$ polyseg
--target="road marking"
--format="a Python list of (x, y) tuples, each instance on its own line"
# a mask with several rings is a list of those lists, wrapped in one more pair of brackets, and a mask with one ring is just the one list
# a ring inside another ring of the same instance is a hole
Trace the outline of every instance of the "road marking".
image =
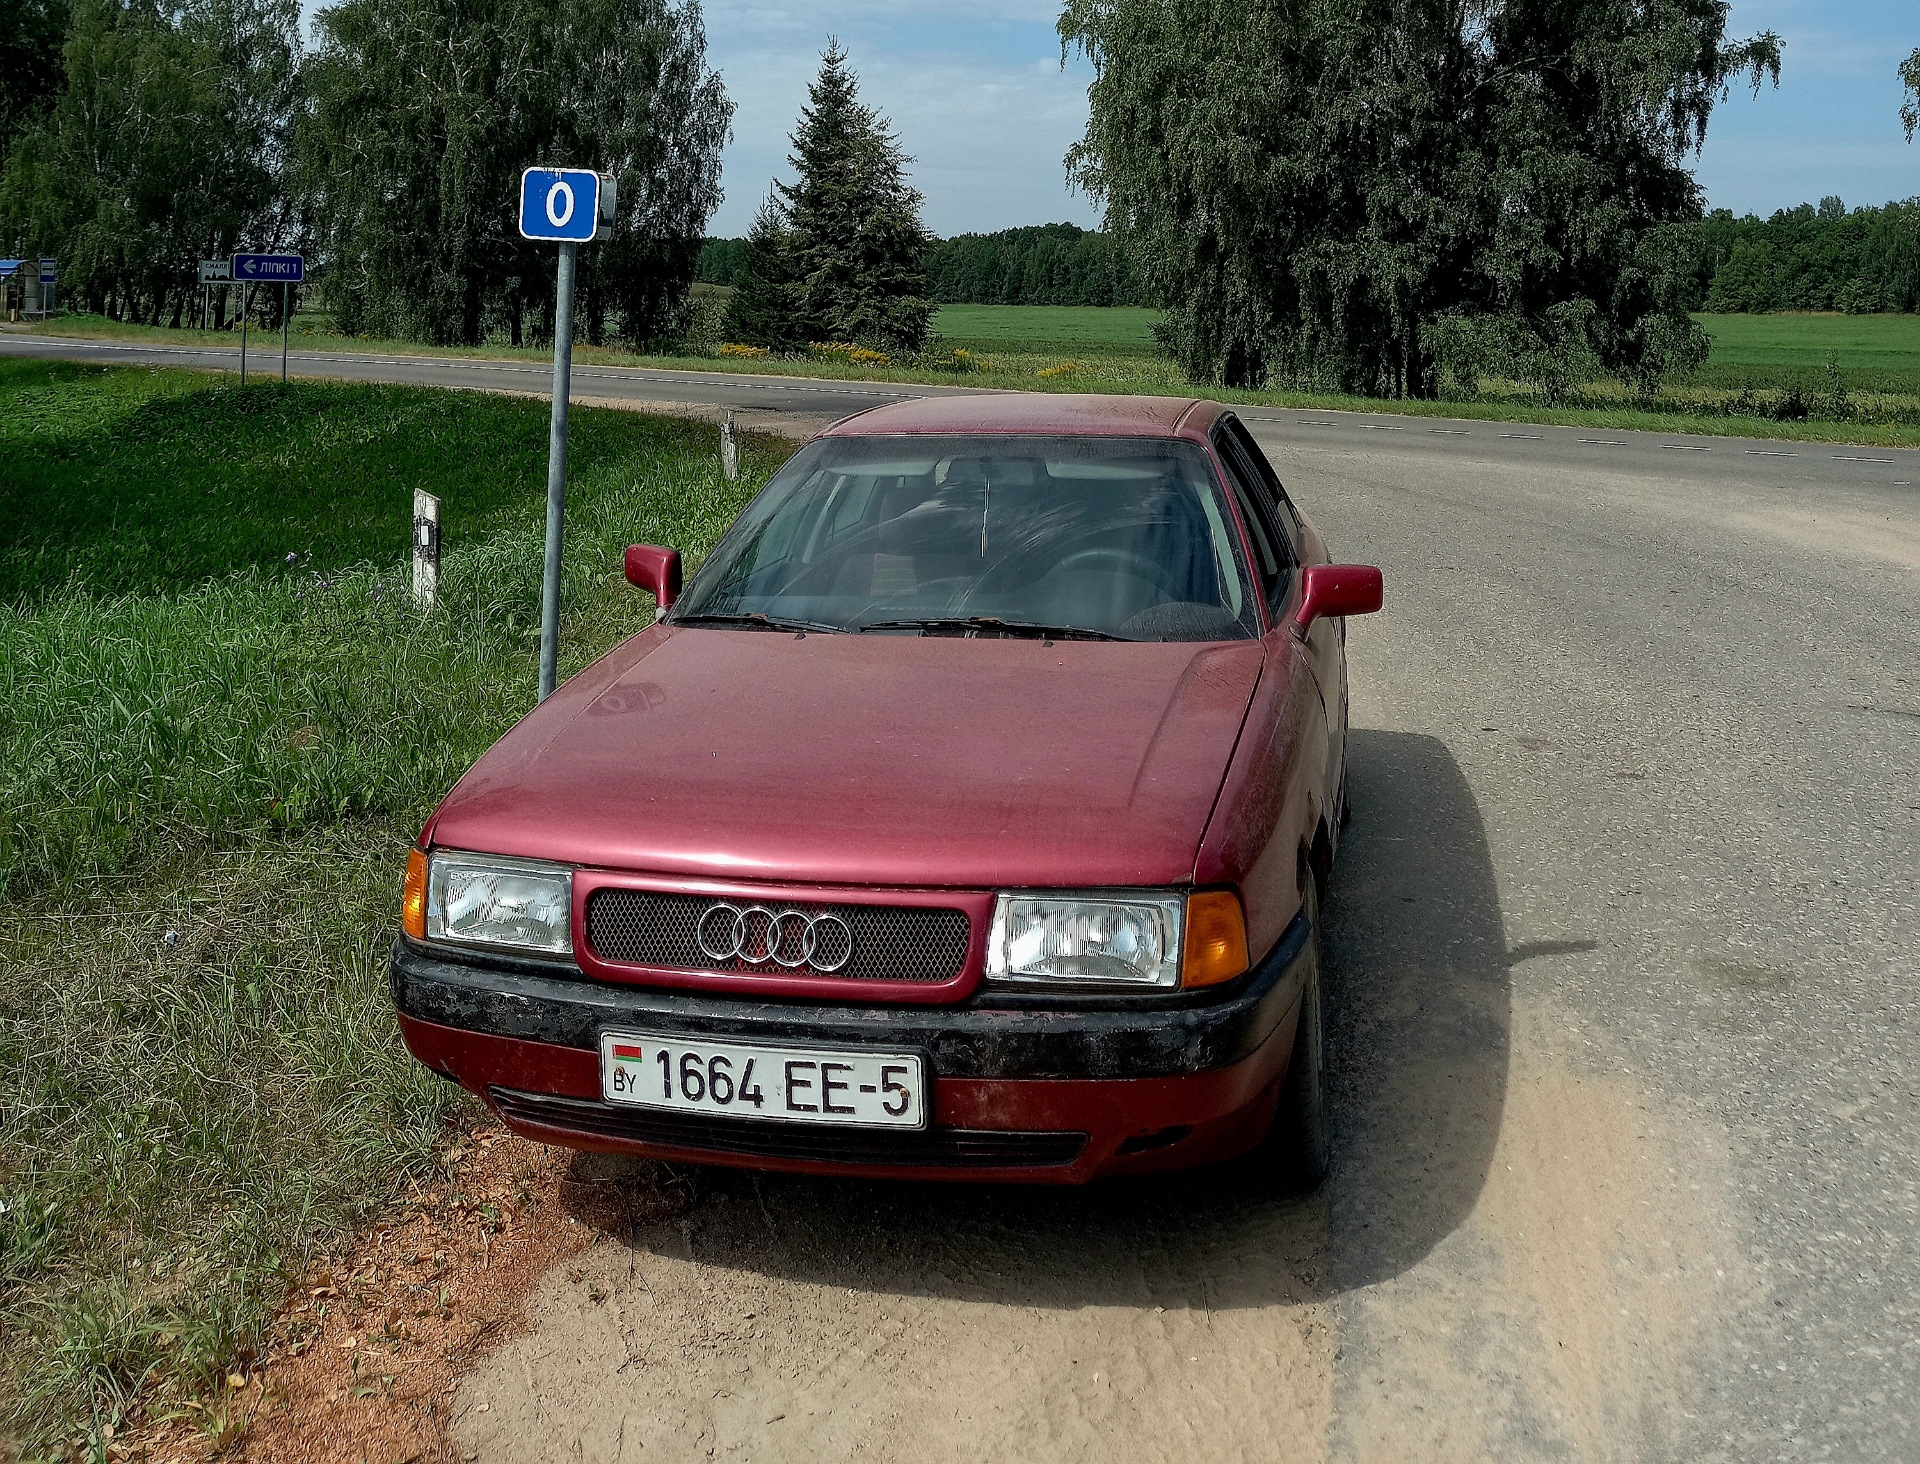
[(1461, 429), (1428, 429), (1429, 435), (1471, 435), (1469, 431)]
[[(1299, 425), (1310, 425), (1320, 427), (1329, 427), (1335, 425), (1333, 422), (1321, 420), (1297, 419)], [(1262, 419), (1276, 422), (1282, 419)]]
[(1547, 440), (1542, 436), (1523, 434), (1499, 434), (1504, 438), (1511, 440), (1519, 440), (1540, 441)]
[(1894, 464), (1899, 460), (1837, 455), (1834, 460), (1839, 461), (1885, 464)]
[(1661, 450), (1697, 451), (1702, 452), (1712, 451), (1710, 447), (1678, 444), (1662, 444)]
[(1366, 424), (1357, 424), (1364, 430), (1400, 430), (1398, 426), (1381, 424)]
[(1627, 445), (1623, 442), (1614, 440), (1576, 439), (1577, 443), (1589, 445), (1620, 446)]
[(1748, 449), (1746, 450), (1747, 455), (1755, 455), (1773, 457), (1797, 457), (1798, 454), (1781, 451)]

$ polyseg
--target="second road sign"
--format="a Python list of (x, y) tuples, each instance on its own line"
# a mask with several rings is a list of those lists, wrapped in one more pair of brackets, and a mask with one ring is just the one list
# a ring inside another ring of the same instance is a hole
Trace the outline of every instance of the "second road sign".
[(304, 279), (304, 258), (297, 254), (235, 254), (231, 261), (232, 278), (239, 282), (281, 283), (285, 284), (302, 283)]

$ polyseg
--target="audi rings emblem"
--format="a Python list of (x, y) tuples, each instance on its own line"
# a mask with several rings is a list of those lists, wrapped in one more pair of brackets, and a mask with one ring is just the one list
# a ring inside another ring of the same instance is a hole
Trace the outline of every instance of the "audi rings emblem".
[(759, 905), (743, 907), (720, 901), (702, 912), (695, 928), (700, 951), (716, 964), (738, 960), (750, 966), (776, 965), (790, 970), (806, 966), (823, 973), (837, 972), (849, 962), (854, 949), (850, 927), (841, 917), (830, 913), (812, 915), (791, 908), (778, 911)]

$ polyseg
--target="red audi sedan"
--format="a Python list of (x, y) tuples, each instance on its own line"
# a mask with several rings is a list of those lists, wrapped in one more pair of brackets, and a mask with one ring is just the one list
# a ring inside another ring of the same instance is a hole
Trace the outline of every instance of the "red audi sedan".
[(945, 1179), (1068, 1182), (1250, 1157), (1291, 1182), (1315, 1183), (1329, 1163), (1317, 920), (1344, 820), (1345, 616), (1380, 608), (1380, 571), (1334, 563), (1241, 422), (1220, 404), (1157, 398), (1006, 394), (910, 401), (847, 418), (801, 447), (746, 509), (684, 588), (674, 550), (636, 545), (626, 575), (658, 598), (660, 618), (559, 689), (479, 760), (434, 812), (411, 855), (389, 978), (406, 1043), (421, 1062), (481, 1095), (516, 1132), (557, 1145), (766, 1169)]

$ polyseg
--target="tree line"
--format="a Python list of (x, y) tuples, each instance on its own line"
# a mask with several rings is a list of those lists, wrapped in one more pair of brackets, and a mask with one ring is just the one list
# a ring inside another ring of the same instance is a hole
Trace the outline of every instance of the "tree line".
[(1698, 251), (1696, 273), (1698, 307), (1714, 312), (1839, 311), (1850, 313), (1913, 312), (1920, 303), (1920, 198), (1848, 211), (1838, 196), (1780, 211), (1765, 219), (1716, 210), (1697, 226)]
[(311, 47), (301, 38), (299, 0), (16, 0), (24, 8), (0, 67), (0, 241), (8, 250), (60, 258), (64, 296), (117, 318), (176, 323), (197, 291), (196, 262), (246, 249), (299, 248), (314, 260), (325, 303), (346, 331), (471, 345), (497, 330), (517, 341), (552, 330), (553, 250), (519, 240), (513, 214), (519, 171), (532, 163), (591, 168), (617, 176), (619, 212), (611, 240), (581, 251), (576, 289), (582, 336), (643, 345), (676, 333), (708, 218), (719, 200), (720, 159), (733, 108), (708, 62), (698, 0), (341, 0), (317, 13)]
[[(1066, 222), (1008, 229), (988, 234), (965, 234), (930, 242), (925, 263), (928, 297), (938, 303), (1113, 306), (1151, 305), (1125, 248), (1114, 236)], [(746, 239), (709, 239), (701, 251), (696, 279), (709, 284), (732, 285), (746, 251)]]
[[(1759, 217), (1717, 209), (1696, 223), (1680, 226), (1691, 259), (1692, 288), (1684, 292), (1686, 308), (1721, 313), (1812, 311), (1911, 313), (1920, 307), (1920, 199), (1848, 210), (1837, 197)], [(937, 303), (1106, 306), (1154, 304), (1122, 242), (1114, 234), (1058, 223), (933, 240), (927, 256), (928, 296)], [(705, 283), (730, 286), (746, 249), (746, 239), (707, 239), (700, 253), (696, 278)]]

